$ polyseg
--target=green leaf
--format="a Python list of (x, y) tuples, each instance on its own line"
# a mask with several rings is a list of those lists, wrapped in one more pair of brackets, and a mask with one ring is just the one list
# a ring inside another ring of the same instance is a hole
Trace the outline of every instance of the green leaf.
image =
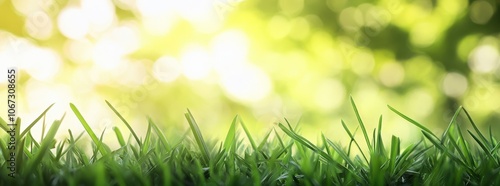
[(127, 127), (130, 131), (131, 133), (134, 137), (136, 141), (139, 145), (140, 146), (142, 146), (142, 144), (139, 138), (135, 132), (132, 128), (131, 126), (123, 117), (106, 99), (105, 101), (106, 103), (112, 110), (121, 120)]
[(245, 133), (252, 147), (255, 152), (258, 152), (258, 148), (256, 144), (251, 135), (251, 134), (246, 126), (243, 121), (244, 120), (240, 120), (241, 125), (244, 130)]
[(24, 137), (25, 134), (30, 131), (33, 126), (43, 117), (45, 116), (45, 115), (48, 111), (54, 104), (54, 103), (52, 104), (39, 115), (33, 122), (26, 127), (26, 128), (20, 135), (21, 138)]
[[(63, 117), (59, 120), (54, 121), (48, 132), (45, 137), (42, 141), (40, 147), (40, 148), (34, 155), (33, 159), (32, 159), (28, 161), (28, 166), (26, 167), (38, 167), (43, 159), (46, 155), (48, 152), (49, 148), (50, 148), (58, 129), (61, 123), (64, 118), (64, 114)], [(34, 170), (35, 169), (24, 169), (20, 171), (25, 171), (30, 172)]]
[(388, 106), (390, 110), (391, 110), (404, 119), (408, 121), (419, 128), (426, 132), (428, 134), (432, 136), (433, 136), (434, 139), (438, 139), (438, 137), (433, 134), (429, 129), (425, 127), (421, 124), (417, 122), (405, 115), (393, 108), (394, 107)]
[[(84, 128), (87, 133), (91, 138), (94, 143), (94, 144), (98, 145), (100, 142), (100, 141), (95, 134), (80, 112), (75, 106), (74, 104), (70, 103), (70, 106), (72, 110)], [(106, 155), (108, 152), (101, 146), (99, 149), (102, 155)]]
[(236, 138), (236, 125), (238, 121), (238, 116), (235, 116), (235, 117), (232, 122), (225, 139), (224, 142), (224, 149), (229, 150), (231, 149), (234, 154), (235, 150)]
[(168, 152), (171, 149), (170, 145), (165, 136), (163, 133), (153, 121), (152, 119), (149, 119), (152, 124), (152, 126), (157, 136), (160, 140), (163, 145)]
[(189, 109), (188, 108), (188, 113), (185, 114), (186, 119), (187, 119), (190, 126), (192, 132), (194, 136), (200, 150), (203, 156), (205, 163), (211, 162), (208, 160), (210, 160), (208, 148), (204, 140), (197, 124)]
[(125, 146), (126, 144), (122, 134), (118, 127), (113, 127), (113, 129), (116, 135), (118, 141), (121, 147)]
[(479, 135), (479, 139), (484, 146), (489, 148), (493, 148), (492, 147), (488, 142), (484, 136), (479, 130), (477, 126), (473, 120), (472, 119), (468, 112), (464, 107), (463, 109), (464, 111), (471, 124), (473, 127), (473, 128), (478, 135)]
[(364, 124), (361, 118), (357, 108), (353, 99), (352, 96), (350, 98), (351, 104), (353, 108), (357, 119), (362, 131), (367, 145), (371, 153), (372, 151), (373, 153), (373, 147), (371, 145), (369, 137), (368, 137), (366, 129)]

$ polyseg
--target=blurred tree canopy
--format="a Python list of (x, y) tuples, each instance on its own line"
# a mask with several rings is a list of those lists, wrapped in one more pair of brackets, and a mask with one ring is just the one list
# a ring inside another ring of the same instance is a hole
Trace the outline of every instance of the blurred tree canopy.
[[(391, 105), (419, 121), (443, 130), (458, 105), (463, 105), (484, 127), (500, 122), (500, 12), (500, 1), (490, 0), (420, 0), (408, 1), (386, 0), (371, 1), (365, 0), (188, 0), (179, 2), (171, 0), (72, 0), (16, 1), (0, 0), (0, 60), (3, 66), (15, 64), (22, 70), (21, 86), (22, 112), (30, 119), (52, 102), (62, 102), (56, 111), (68, 111), (66, 102), (74, 102), (84, 108), (97, 128), (114, 124), (117, 120), (102, 101), (106, 99), (115, 104), (118, 110), (138, 124), (148, 115), (164, 124), (183, 122), (182, 113), (189, 107), (208, 130), (220, 124), (228, 124), (234, 114), (240, 114), (256, 131), (286, 117), (313, 127), (304, 128), (304, 132), (330, 131), (338, 128), (340, 118), (348, 118), (351, 124), (355, 123), (348, 99), (351, 94), (357, 102), (362, 115), (374, 127), (381, 113), (390, 133), (401, 133), (413, 136), (412, 128), (399, 127), (402, 121), (388, 112), (386, 105)], [(218, 134), (224, 131), (213, 131)]]

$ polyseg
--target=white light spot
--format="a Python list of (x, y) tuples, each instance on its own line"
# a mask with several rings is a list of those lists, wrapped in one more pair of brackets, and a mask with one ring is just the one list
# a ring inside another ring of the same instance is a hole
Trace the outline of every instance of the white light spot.
[(211, 57), (209, 53), (201, 46), (191, 45), (186, 48), (183, 52), (181, 56), (181, 61), (183, 69), (183, 74), (188, 78), (194, 80), (198, 80), (202, 79), (206, 77), (210, 74), (211, 70)]
[(205, 29), (209, 30), (213, 30), (220, 26), (219, 21), (220, 20), (217, 16), (215, 7), (213, 6), (217, 3), (212, 0), (185, 0), (181, 1), (173, 1), (179, 13), (182, 17), (186, 19), (190, 22), (201, 31)]
[(116, 81), (121, 84), (125, 86), (131, 87), (135, 87), (143, 84), (146, 76), (146, 68), (142, 62), (138, 61), (133, 61), (125, 60), (116, 68), (116, 70), (111, 71), (112, 75), (112, 76), (116, 77)]
[(84, 13), (80, 8), (74, 7), (69, 7), (64, 9), (59, 13), (58, 20), (58, 27), (62, 34), (67, 37), (73, 39), (80, 39), (84, 37), (85, 37), (89, 30), (89, 23)]
[(470, 6), (470, 14), (469, 14), (472, 21), (477, 24), (487, 24), (495, 12), (495, 10), (493, 6), (487, 1), (483, 0), (479, 0), (477, 1), (473, 1), (471, 5)]
[(405, 74), (405, 72), (403, 66), (399, 63), (391, 62), (383, 65), (380, 70), (379, 75), (380, 80), (383, 85), (390, 87), (394, 87), (400, 85), (403, 81)]
[(250, 64), (244, 64), (239, 67), (227, 72), (221, 76), (221, 80), (222, 86), (229, 96), (233, 98), (238, 101), (247, 102), (254, 102), (262, 99), (266, 97), (270, 92), (272, 88), (271, 82), (268, 76), (263, 71), (256, 67)]
[(469, 58), (469, 66), (474, 72), (483, 73), (487, 73), (491, 72), (499, 65), (500, 61), (498, 50), (492, 46), (488, 45), (481, 45), (476, 48), (470, 53)]
[(108, 32), (104, 36), (120, 48), (119, 50), (123, 51), (124, 54), (129, 54), (137, 50), (140, 46), (140, 40), (139, 31), (137, 27), (136, 28), (134, 24), (128, 24), (120, 26), (114, 28)]
[(41, 81), (53, 79), (58, 72), (62, 62), (58, 54), (52, 50), (35, 48), (35, 49), (29, 51), (26, 61), (24, 62), (26, 66), (25, 67), (26, 71), (34, 78)]
[(137, 0), (136, 3), (138, 10), (142, 16), (149, 17), (165, 16), (165, 15), (169, 14), (173, 11), (171, 1), (165, 0)]
[(229, 69), (230, 69), (236, 65), (240, 65), (246, 61), (248, 50), (248, 40), (244, 33), (240, 31), (234, 30), (230, 30), (232, 31), (227, 31), (217, 36), (212, 42), (212, 51), (214, 56), (215, 64), (215, 69), (220, 73)]
[(358, 8), (350, 7), (349, 8), (345, 8), (340, 14), (338, 18), (339, 18), (340, 25), (342, 26), (344, 30), (349, 31), (354, 31), (360, 28), (360, 26), (362, 26), (364, 21), (363, 18), (363, 14)]
[[(52, 121), (60, 119), (63, 114), (68, 112), (69, 110), (68, 104), (76, 99), (71, 93), (71, 88), (68, 86), (60, 84), (55, 84), (51, 82), (42, 82), (35, 79), (31, 79), (26, 82), (25, 89), (27, 107), (21, 107), (24, 119), (31, 121), (35, 119), (40, 113), (42, 111), (52, 104), (55, 103), (49, 112), (46, 113), (46, 120), (49, 128)], [(42, 125), (37, 124), (31, 129), (31, 133), (33, 134), (36, 139), (40, 139), (41, 135)], [(23, 131), (27, 125), (21, 125)], [(73, 122), (68, 122), (67, 124), (71, 125)], [(75, 128), (77, 128), (78, 124), (75, 124)]]
[(121, 47), (117, 43), (113, 43), (111, 40), (107, 39), (103, 39), (103, 40), (98, 41), (95, 46), (93, 53), (93, 58), (94, 62), (99, 68), (104, 69), (111, 69), (115, 68), (122, 62), (124, 53)]
[(42, 11), (35, 11), (28, 16), (25, 23), (25, 28), (28, 34), (32, 37), (40, 40), (44, 40), (50, 38), (52, 35), (54, 27), (54, 25), (51, 18), (50, 18), (48, 14)]
[(110, 0), (81, 0), (81, 7), (86, 18), (88, 19), (91, 33), (99, 33), (104, 31), (109, 28), (112, 24), (115, 18), (115, 8), (113, 4)]
[(153, 68), (153, 73), (154, 77), (160, 81), (165, 82), (171, 82), (176, 80), (180, 75), (182, 71), (182, 66), (180, 62), (176, 59), (172, 57), (165, 56), (160, 58), (154, 63)]
[(353, 54), (351, 61), (351, 66), (353, 71), (357, 74), (361, 76), (363, 75), (367, 75), (371, 73), (373, 69), (374, 65), (375, 62), (372, 54), (367, 52), (360, 52)]
[(446, 74), (446, 75), (443, 80), (442, 84), (442, 88), (444, 92), (447, 96), (458, 98), (462, 96), (464, 94), (468, 87), (468, 83), (466, 77), (458, 73), (453, 72)]
[(434, 104), (435, 100), (434, 99), (427, 90), (419, 88), (420, 89), (415, 89), (409, 92), (406, 97), (407, 102), (406, 106), (408, 107), (409, 113), (413, 113), (415, 117), (420, 118), (426, 118), (429, 114), (433, 112), (434, 108)]
[(64, 52), (63, 52), (67, 57), (69, 59), (74, 62), (79, 63), (83, 63), (91, 60), (92, 59), (93, 45), (90, 41), (86, 39), (81, 39), (83, 40), (67, 40), (65, 44), (64, 45)]
[(316, 96), (315, 94), (314, 100), (317, 106), (325, 111), (330, 111), (339, 107), (344, 99), (345, 95), (345, 89), (343, 85), (340, 81), (333, 79), (328, 79), (320, 83), (316, 91)]
[(176, 20), (174, 5), (172, 1), (160, 0), (137, 0), (137, 8), (139, 12), (142, 16), (141, 21), (147, 32), (154, 35), (163, 35), (167, 33), (171, 28)]

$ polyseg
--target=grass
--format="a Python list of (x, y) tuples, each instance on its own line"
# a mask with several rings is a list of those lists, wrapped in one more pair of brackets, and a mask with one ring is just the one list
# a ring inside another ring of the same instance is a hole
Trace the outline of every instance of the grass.
[[(237, 116), (233, 119), (224, 141), (206, 141), (192, 113), (188, 110), (185, 115), (191, 130), (175, 143), (170, 141), (151, 118), (147, 119), (147, 132), (145, 138), (139, 138), (131, 126), (110, 103), (106, 101), (110, 108), (130, 131), (131, 136), (125, 138), (119, 128), (114, 126), (113, 130), (120, 147), (113, 151), (103, 141), (104, 132), (98, 136), (91, 128), (75, 105), (70, 104), (71, 109), (86, 131), (76, 136), (69, 130), (69, 139), (57, 142), (54, 137), (64, 118), (57, 120), (45, 132), (45, 120), (43, 120), (42, 140), (34, 139), (30, 130), (34, 125), (39, 123), (52, 105), (48, 108), (22, 132), (17, 131), (16, 165), (17, 169), (16, 178), (8, 177), (10, 152), (7, 148), (7, 138), (0, 138), (0, 185), (500, 185), (500, 144), (490, 130), (488, 135), (483, 134), (478, 128), (467, 111), (461, 107), (457, 110), (443, 134), (437, 135), (423, 125), (389, 106), (392, 111), (420, 129), (422, 139), (406, 147), (401, 147), (401, 139), (393, 135), (389, 144), (384, 145), (382, 138), (383, 117), (379, 119), (377, 128), (370, 134), (365, 126), (352, 98), (351, 103), (359, 126), (353, 132), (344, 121), (340, 122), (351, 139), (346, 147), (332, 141), (332, 137), (322, 134), (320, 142), (316, 144), (301, 136), (297, 128), (287, 121), (270, 130), (262, 139), (258, 140), (251, 134), (242, 120)], [(89, 156), (78, 143), (85, 134), (91, 138), (92, 152)], [(472, 131), (461, 128), (457, 121), (459, 116), (464, 116), (472, 127)], [(362, 147), (355, 137), (357, 129), (361, 129), (362, 134), (367, 146)], [(5, 121), (0, 118), (0, 127), (7, 133), (8, 129)], [(359, 149), (359, 154), (352, 153), (353, 148)], [(244, 133), (239, 133), (239, 127), (243, 129)], [(16, 123), (22, 124), (19, 118)]]

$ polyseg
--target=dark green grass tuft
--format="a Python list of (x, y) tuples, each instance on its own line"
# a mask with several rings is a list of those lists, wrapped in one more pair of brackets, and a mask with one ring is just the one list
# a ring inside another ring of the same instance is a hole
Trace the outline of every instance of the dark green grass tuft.
[[(382, 140), (383, 117), (378, 120), (378, 127), (370, 133), (364, 124), (352, 98), (351, 102), (358, 124), (357, 130), (351, 130), (343, 120), (341, 124), (350, 138), (350, 142), (346, 147), (336, 143), (335, 135), (321, 135), (321, 142), (316, 144), (303, 137), (287, 120), (271, 130), (261, 139), (254, 138), (240, 117), (235, 117), (230, 125), (224, 141), (206, 141), (202, 136), (210, 134), (200, 130), (190, 110), (185, 115), (191, 129), (180, 139), (169, 139), (168, 133), (163, 133), (151, 118), (147, 118), (147, 132), (144, 138), (140, 138), (131, 126), (110, 103), (106, 101), (108, 105), (130, 131), (131, 136), (125, 137), (117, 126), (112, 128), (119, 145), (118, 149), (112, 151), (103, 141), (104, 133), (96, 134), (85, 120), (83, 115), (72, 103), (70, 107), (86, 131), (76, 136), (69, 130), (69, 139), (57, 142), (54, 137), (60, 125), (64, 125), (63, 118), (54, 122), (45, 134), (45, 126), (40, 141), (32, 137), (30, 130), (46, 113), (52, 105), (48, 108), (34, 121), (30, 123), (25, 131), (19, 132), (21, 120), (17, 120), (18, 128), (16, 135), (19, 144), (16, 149), (17, 169), (16, 179), (8, 177), (8, 160), (10, 152), (7, 148), (8, 137), (0, 138), (0, 185), (500, 185), (500, 144), (490, 131), (488, 135), (483, 134), (478, 128), (467, 111), (461, 106), (455, 113), (443, 134), (437, 135), (423, 125), (389, 106), (392, 111), (420, 129), (424, 138), (406, 147), (402, 147), (400, 138), (392, 136), (389, 144), (384, 144)], [(91, 154), (86, 154), (80, 144), (82, 137), (87, 135), (91, 138)], [(462, 128), (457, 122), (459, 116), (465, 116), (473, 131)], [(360, 128), (367, 146), (361, 146), (354, 137)], [(7, 132), (8, 128), (5, 121), (0, 118), (0, 128)], [(361, 153), (353, 155), (351, 148), (357, 148)]]

